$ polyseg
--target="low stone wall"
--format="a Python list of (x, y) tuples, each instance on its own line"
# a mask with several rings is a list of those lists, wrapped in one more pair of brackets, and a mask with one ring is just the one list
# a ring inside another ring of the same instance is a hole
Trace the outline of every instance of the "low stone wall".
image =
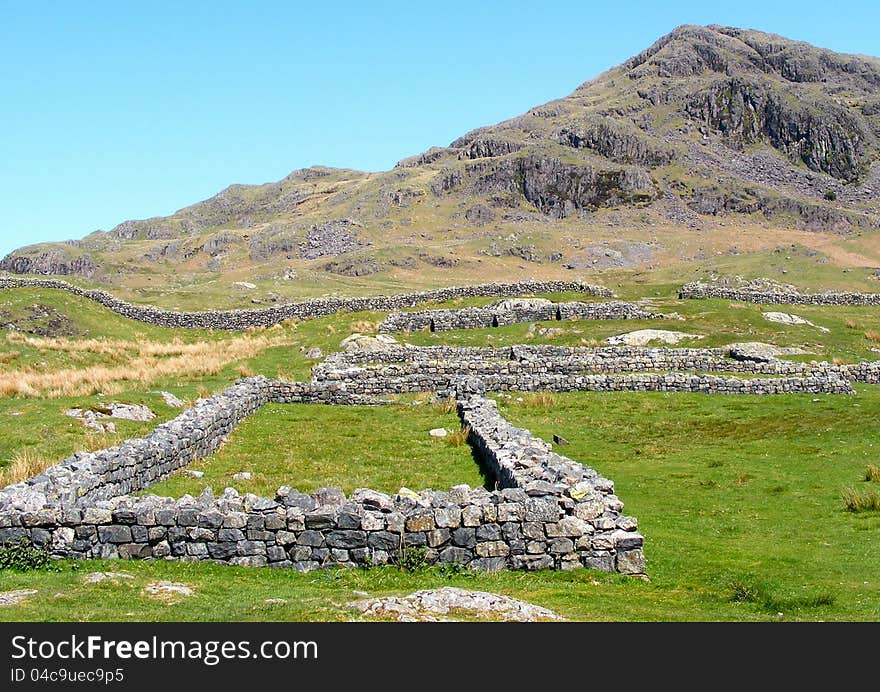
[(473, 307), (458, 309), (445, 309), (391, 313), (380, 325), (379, 332), (419, 331), (425, 329), (432, 331), (445, 331), (458, 329), (491, 328), (518, 323), (543, 321), (584, 319), (591, 320), (655, 319), (664, 317), (663, 315), (646, 311), (636, 304), (619, 301), (590, 303), (578, 302), (548, 303), (508, 307), (502, 303), (518, 301), (503, 301), (500, 306)]
[(373, 310), (384, 311), (398, 310), (431, 301), (492, 296), (518, 296), (536, 293), (576, 292), (594, 296), (613, 297), (613, 293), (607, 288), (574, 281), (528, 281), (509, 283), (494, 283), (441, 289), (388, 296), (346, 297), (329, 297), (307, 300), (260, 309), (194, 312), (180, 312), (162, 309), (154, 306), (133, 304), (117, 298), (105, 291), (84, 289), (61, 280), (12, 277), (0, 277), (0, 289), (27, 287), (61, 289), (96, 302), (128, 318), (164, 327), (213, 329), (241, 331), (249, 328), (274, 325), (288, 319), (307, 319), (339, 313)]
[(696, 299), (717, 298), (762, 304), (826, 305), (880, 306), (880, 294), (874, 293), (842, 292), (825, 292), (813, 294), (807, 294), (791, 291), (763, 291), (697, 282), (683, 285), (679, 292), (679, 299)]
[[(852, 393), (849, 381), (876, 382), (880, 377), (880, 362), (841, 366), (825, 363), (803, 363), (779, 360), (741, 360), (725, 357), (731, 349), (679, 349), (624, 347), (589, 348), (585, 347), (523, 346), (497, 348), (413, 347), (407, 346), (378, 351), (333, 354), (313, 369), (313, 380), (363, 395), (444, 390), (460, 375), (480, 377), (492, 391), (677, 391), (727, 394), (814, 393)], [(714, 372), (768, 376), (759, 378), (719, 377), (706, 374)]]
[[(555, 372), (505, 372), (500, 370), (494, 374), (482, 374), (473, 369), (465, 372), (480, 377), (489, 391), (543, 391), (560, 392), (583, 391), (601, 392), (620, 391), (655, 391), (718, 394), (744, 394), (759, 395), (799, 393), (814, 394), (853, 394), (854, 390), (848, 381), (838, 376), (779, 377), (745, 378), (682, 373), (562, 374)], [(364, 396), (378, 396), (391, 393), (407, 393), (449, 389), (459, 374), (446, 374), (435, 372), (400, 372), (392, 365), (379, 368), (356, 368), (334, 371), (325, 382), (332, 382), (342, 389)]]
[[(622, 505), (613, 492), (613, 484), (589, 469), (553, 453), (549, 445), (501, 419), (493, 401), (464, 390), (458, 410), (475, 446), (498, 482), (494, 491), (460, 485), (448, 491), (402, 492), (393, 496), (361, 488), (347, 498), (340, 490), (323, 488), (308, 496), (284, 486), (273, 499), (239, 494), (230, 487), (218, 499), (207, 489), (197, 498), (132, 497), (126, 493), (143, 488), (201, 456), (212, 452), (239, 420), (280, 393), (304, 401), (324, 400), (326, 388), (305, 383), (274, 383), (263, 378), (251, 378), (204, 402), (143, 438), (110, 450), (72, 457), (35, 479), (0, 490), (0, 542), (26, 537), (61, 557), (98, 558), (170, 558), (213, 561), (240, 565), (288, 567), (306, 571), (320, 567), (383, 564), (396, 559), (408, 548), (420, 548), (428, 562), (455, 562), (479, 569), (566, 569), (582, 566), (635, 574), (644, 571), (643, 541), (634, 518), (621, 516)], [(333, 403), (360, 403), (364, 401), (336, 389)]]

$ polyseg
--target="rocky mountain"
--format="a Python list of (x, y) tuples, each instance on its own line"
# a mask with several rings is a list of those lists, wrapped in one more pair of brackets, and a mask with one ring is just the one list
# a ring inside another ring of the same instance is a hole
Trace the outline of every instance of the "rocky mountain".
[(333, 281), (332, 277), (374, 277), (384, 284), (430, 282), (432, 277), (518, 272), (546, 275), (657, 262), (659, 257), (686, 259), (694, 248), (673, 240), (699, 231), (721, 248), (737, 246), (737, 228), (787, 229), (845, 236), (880, 229), (880, 59), (839, 54), (771, 34), (720, 26), (681, 26), (629, 61), (578, 87), (573, 93), (494, 126), (478, 128), (449, 144), (400, 161), (392, 170), (380, 173), (324, 168), (297, 170), (279, 182), (256, 186), (236, 185), (167, 217), (125, 222), (107, 232), (96, 232), (79, 241), (25, 247), (4, 258), (0, 268), (13, 273), (78, 275), (120, 285), (176, 286), (183, 282), (210, 281), (228, 274), (273, 282)]

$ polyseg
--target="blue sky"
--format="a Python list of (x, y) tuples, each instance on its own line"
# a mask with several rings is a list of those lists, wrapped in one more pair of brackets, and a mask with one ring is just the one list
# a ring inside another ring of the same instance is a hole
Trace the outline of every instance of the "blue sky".
[(81, 1), (28, 3), (0, 0), (0, 130), (4, 139), (0, 154), (0, 254), (29, 243), (80, 237), (98, 228), (108, 229), (126, 219), (162, 215), (214, 194), (231, 183), (260, 183), (281, 178), (293, 169), (319, 164), (374, 170), (386, 170), (401, 158), (450, 141), (471, 129), (519, 114), (534, 105), (569, 93), (579, 84), (636, 53), (679, 24), (727, 24), (771, 31), (840, 51), (880, 55), (880, 5), (876, 1), (833, 3), (740, 1), (721, 8), (705, 2), (626, 3), (555, 2), (373, 2), (124, 2)]

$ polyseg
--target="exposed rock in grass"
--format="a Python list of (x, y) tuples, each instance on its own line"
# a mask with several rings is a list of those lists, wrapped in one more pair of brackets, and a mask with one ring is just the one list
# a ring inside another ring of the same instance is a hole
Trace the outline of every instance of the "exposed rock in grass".
[(193, 587), (184, 584), (167, 581), (153, 581), (145, 586), (145, 592), (152, 597), (170, 602), (176, 601), (180, 598), (192, 596), (194, 592)]
[(384, 351), (392, 347), (399, 345), (396, 339), (390, 336), (384, 334), (380, 334), (374, 337), (365, 335), (358, 333), (354, 333), (342, 340), (340, 345), (346, 352), (361, 352)]
[(14, 316), (10, 311), (0, 309), (0, 325), (11, 331), (51, 338), (75, 336), (81, 333), (74, 325), (69, 317), (50, 306), (35, 303), (23, 309), (21, 313)]
[(12, 606), (20, 604), (27, 598), (38, 593), (38, 590), (27, 589), (23, 590), (17, 590), (5, 592), (0, 592), (0, 606)]
[(675, 331), (650, 329), (643, 329), (634, 331), (627, 333), (609, 337), (604, 342), (613, 345), (644, 346), (652, 342), (657, 342), (665, 344), (675, 344), (685, 339), (701, 339), (705, 337), (698, 335)]
[(100, 583), (104, 581), (109, 581), (130, 580), (134, 579), (133, 575), (123, 572), (92, 572), (85, 576), (83, 580), (85, 584), (93, 584)]
[(232, 478), (236, 481), (246, 481), (251, 480), (252, 476), (251, 472), (240, 472), (233, 474)]
[(171, 393), (166, 391), (161, 391), (157, 393), (162, 397), (165, 404), (173, 408), (183, 408), (186, 403)]
[(448, 431), (444, 428), (434, 428), (429, 431), (429, 435), (434, 438), (444, 438), (448, 435)]
[(771, 311), (769, 312), (763, 312), (762, 315), (767, 321), (791, 326), (798, 325), (805, 325), (814, 327), (827, 334), (830, 330), (828, 328), (819, 326), (797, 315), (780, 312)]
[(143, 405), (120, 403), (112, 403), (104, 404), (85, 409), (75, 408), (65, 411), (65, 415), (80, 419), (85, 426), (103, 433), (116, 433), (116, 426), (111, 422), (101, 422), (102, 419), (114, 418), (142, 422), (153, 420), (156, 416), (150, 409)]
[(459, 614), (465, 617), (527, 622), (540, 621), (559, 621), (564, 619), (551, 610), (523, 601), (502, 595), (479, 591), (471, 591), (453, 587), (444, 587), (437, 589), (421, 590), (407, 596), (366, 599), (348, 604), (365, 615), (380, 617), (393, 617), (399, 621), (438, 621)]
[(307, 350), (304, 357), (311, 359), (321, 359), (323, 356), (321, 349), (317, 347), (314, 347)]
[(248, 282), (243, 281), (233, 282), (232, 285), (239, 289), (250, 290), (256, 289), (257, 287), (255, 284)]

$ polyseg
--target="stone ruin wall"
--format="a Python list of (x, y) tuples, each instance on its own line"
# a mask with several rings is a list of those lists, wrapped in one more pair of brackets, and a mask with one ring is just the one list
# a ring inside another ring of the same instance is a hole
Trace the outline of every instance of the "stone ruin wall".
[(251, 328), (274, 325), (289, 319), (307, 319), (325, 316), (341, 312), (376, 311), (390, 311), (413, 307), (421, 303), (459, 298), (519, 296), (531, 293), (553, 293), (572, 292), (601, 297), (613, 297), (613, 293), (607, 288), (576, 281), (549, 280), (483, 284), (388, 296), (356, 297), (331, 297), (319, 298), (259, 309), (194, 312), (178, 312), (147, 305), (133, 304), (117, 298), (105, 291), (84, 289), (61, 280), (0, 277), (0, 289), (27, 287), (60, 289), (93, 301), (125, 317), (163, 327), (182, 328), (194, 328), (241, 331)]
[(693, 282), (683, 285), (679, 292), (679, 299), (698, 299), (717, 298), (762, 304), (825, 305), (880, 306), (880, 293), (841, 292), (827, 292), (808, 294), (792, 291), (755, 290), (747, 288), (740, 288), (697, 282)]
[(380, 325), (379, 332), (410, 332), (422, 330), (439, 331), (480, 328), (491, 328), (518, 323), (583, 319), (592, 320), (620, 320), (657, 319), (665, 316), (647, 311), (635, 304), (619, 301), (587, 303), (583, 302), (540, 303), (536, 301), (522, 301), (525, 305), (513, 307), (506, 307), (503, 300), (502, 305), (456, 309), (443, 309), (406, 312), (392, 312)]
[(551, 446), (502, 419), (493, 401), (483, 397), (473, 385), (460, 393), (458, 409), (476, 450), (497, 481), (495, 490), (457, 486), (447, 492), (425, 491), (392, 496), (361, 488), (347, 497), (338, 489), (321, 489), (309, 495), (284, 487), (272, 498), (242, 495), (230, 488), (217, 498), (207, 489), (197, 498), (135, 497), (129, 494), (143, 489), (189, 463), (213, 452), (239, 421), (269, 401), (321, 401), (338, 404), (370, 402), (362, 397), (311, 383), (276, 383), (260, 377), (245, 380), (164, 424), (142, 439), (127, 441), (116, 448), (71, 457), (37, 477), (0, 490), (0, 541), (7, 542), (26, 537), (60, 557), (95, 558), (165, 558), (214, 561), (240, 565), (288, 567), (306, 571), (320, 567), (383, 564), (394, 560), (405, 548), (423, 548), (429, 562), (456, 562), (480, 569), (565, 569), (583, 566), (632, 574), (644, 572), (643, 540), (635, 519), (621, 514), (622, 504), (613, 493), (613, 483), (580, 464), (552, 452)]

